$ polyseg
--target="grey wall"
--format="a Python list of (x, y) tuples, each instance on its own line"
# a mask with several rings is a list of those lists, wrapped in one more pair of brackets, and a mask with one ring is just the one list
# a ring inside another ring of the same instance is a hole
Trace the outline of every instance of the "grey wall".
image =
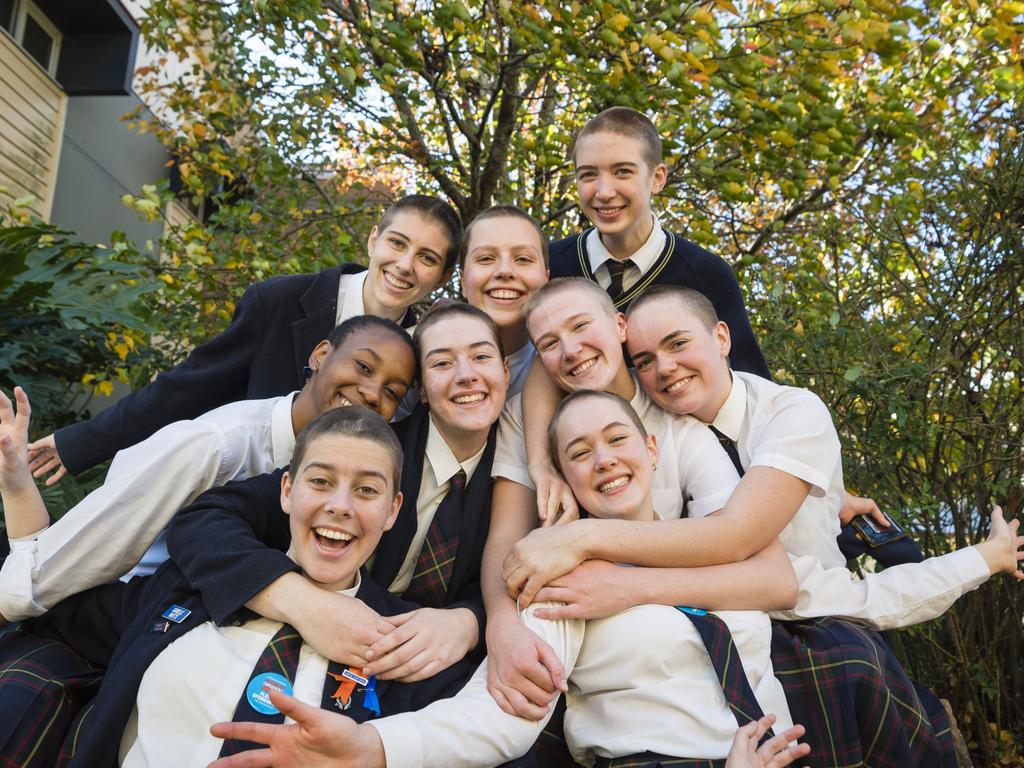
[(158, 241), (163, 229), (162, 219), (150, 224), (142, 220), (119, 200), (126, 193), (138, 195), (143, 184), (155, 183), (169, 175), (165, 164), (170, 157), (162, 144), (151, 135), (142, 135), (129, 129), (120, 116), (138, 107), (140, 100), (133, 96), (76, 96), (69, 98), (51, 218), (52, 223), (77, 234), (84, 241), (109, 243), (112, 230), (123, 231), (142, 248), (147, 239)]

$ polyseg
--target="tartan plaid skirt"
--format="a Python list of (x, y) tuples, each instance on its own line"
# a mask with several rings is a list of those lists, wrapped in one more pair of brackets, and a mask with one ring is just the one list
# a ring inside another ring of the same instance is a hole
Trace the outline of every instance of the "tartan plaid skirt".
[(794, 722), (804, 725), (811, 753), (799, 763), (814, 768), (957, 768), (949, 718), (936, 697), (910, 680), (887, 644), (877, 633), (848, 622), (827, 618), (804, 622), (773, 622), (772, 655), (775, 673), (784, 688)]
[(94, 695), (102, 676), (102, 670), (97, 668), (67, 646), (58, 641), (12, 632), (0, 636), (0, 768), (51, 768), (58, 763), (58, 757), (65, 734), (81, 708)]

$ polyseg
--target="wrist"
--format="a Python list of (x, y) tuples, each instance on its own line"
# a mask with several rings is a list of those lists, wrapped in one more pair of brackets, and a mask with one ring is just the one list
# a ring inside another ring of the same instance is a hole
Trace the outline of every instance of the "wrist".
[(993, 546), (992, 542), (986, 540), (973, 545), (975, 549), (984, 561), (991, 577), (1000, 572), (1000, 560), (998, 548)]
[(377, 730), (367, 722), (358, 726), (357, 731), (358, 753), (362, 760), (361, 764), (369, 768), (386, 768), (386, 755), (381, 737)]

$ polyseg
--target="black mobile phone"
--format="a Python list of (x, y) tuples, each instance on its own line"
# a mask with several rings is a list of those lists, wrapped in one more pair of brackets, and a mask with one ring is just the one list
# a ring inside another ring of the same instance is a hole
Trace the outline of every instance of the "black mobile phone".
[(869, 547), (878, 547), (907, 537), (908, 533), (885, 512), (882, 513), (890, 524), (888, 528), (880, 528), (869, 515), (861, 515), (854, 518), (851, 523), (855, 530), (857, 537), (866, 542)]

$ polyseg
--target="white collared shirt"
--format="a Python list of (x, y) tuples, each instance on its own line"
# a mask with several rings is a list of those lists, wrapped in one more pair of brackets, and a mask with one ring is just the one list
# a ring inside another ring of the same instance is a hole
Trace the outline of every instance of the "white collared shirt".
[(388, 589), (392, 594), (401, 594), (408, 588), (414, 574), (416, 563), (435, 513), (448, 491), (451, 479), (460, 469), (465, 473), (467, 486), (480, 461), (486, 445), (474, 455), (462, 462), (458, 461), (436, 426), (431, 415), (430, 419), (420, 486), (416, 502), (417, 518), (417, 528), (401, 568)]
[(713, 426), (735, 442), (742, 466), (746, 469), (759, 465), (771, 467), (792, 475), (810, 484), (811, 488), (808, 496), (779, 537), (786, 551), (796, 556), (815, 555), (826, 568), (845, 565), (846, 561), (839, 549), (836, 539), (840, 531), (839, 512), (842, 506), (844, 490), (839, 439), (828, 409), (820, 399), (808, 390), (779, 385), (755, 375), (733, 371), (733, 383), (729, 396), (713, 422)]
[(364, 284), (369, 272), (368, 270), (350, 274), (340, 275), (335, 326), (352, 317), (365, 314), (362, 292)]
[[(655, 436), (659, 457), (652, 484), (652, 499), (655, 511), (662, 520), (681, 517), (685, 499), (688, 515), (703, 516), (723, 507), (738, 483), (739, 478), (729, 458), (711, 431), (693, 417), (672, 415), (654, 404), (633, 378), (635, 391), (631, 404), (649, 433)], [(535, 490), (528, 473), (523, 420), (522, 393), (507, 401), (499, 421), (498, 437), (491, 477), (503, 477)]]
[[(653, 228), (647, 240), (638, 250), (629, 256), (623, 275), (623, 289), (628, 290), (645, 274), (650, 270), (665, 248), (667, 236), (656, 215), (652, 214)], [(590, 267), (599, 285), (607, 291), (611, 281), (606, 264), (607, 261), (614, 258), (601, 239), (597, 228), (593, 228), (587, 236), (585, 244)]]
[[(589, 766), (597, 756), (618, 757), (648, 750), (672, 756), (721, 759), (727, 755), (737, 727), (701, 639), (688, 618), (669, 606), (641, 605), (604, 619), (548, 621), (535, 618), (535, 605), (523, 612), (523, 622), (551, 646), (567, 669), (569, 688), (564, 732), (574, 759)], [(828, 615), (854, 619), (880, 629), (906, 626), (941, 615), (959, 596), (983, 583), (990, 575), (983, 559), (973, 547), (919, 563), (897, 566), (872, 576), (891, 577), (886, 584), (854, 581), (845, 568), (822, 569), (813, 556), (794, 561), (801, 589), (797, 610), (784, 613), (787, 618)], [(369, 721), (381, 736), (387, 764), (407, 768), (461, 768), (499, 764), (525, 753), (545, 724), (502, 713), (486, 689), (486, 660), (457, 696), (434, 703), (418, 712)], [(729, 626), (749, 683), (763, 711), (778, 714), (777, 733), (789, 726), (791, 715), (770, 658), (771, 630), (767, 615), (757, 611), (715, 612)]]
[(102, 486), (91, 493), (57, 522), (34, 536), (11, 541), (11, 552), (0, 570), (0, 612), (11, 621), (40, 615), (65, 597), (114, 579), (133, 567), (175, 513), (209, 488), (272, 471), (289, 463), (295, 440), (291, 417), (292, 395), (226, 404), (195, 419), (168, 424), (145, 440), (116, 454)]
[[(283, 624), (264, 618), (259, 618), (243, 625), (218, 627), (211, 621), (205, 622), (180, 637), (161, 652), (146, 671), (138, 691), (135, 710), (122, 735), (120, 756), (122, 768), (142, 768), (152, 766), (205, 766), (217, 759), (223, 742), (208, 733), (212, 723), (230, 721), (261, 654)], [(295, 698), (315, 707), (320, 706), (328, 661), (310, 646), (302, 644), (293, 689)], [(357, 573), (355, 586), (337, 593), (355, 598), (361, 579)]]

